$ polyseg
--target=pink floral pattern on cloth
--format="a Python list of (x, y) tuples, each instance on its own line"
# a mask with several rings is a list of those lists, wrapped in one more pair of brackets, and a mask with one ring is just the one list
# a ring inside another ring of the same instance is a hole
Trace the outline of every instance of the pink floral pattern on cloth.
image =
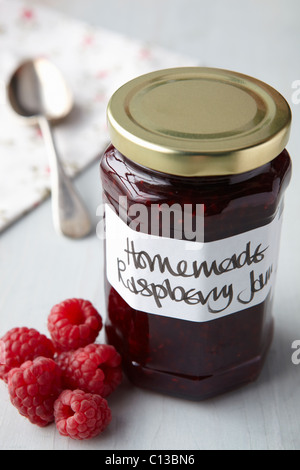
[(54, 129), (55, 137), (64, 168), (71, 178), (97, 159), (109, 140), (106, 125), (106, 106), (111, 95), (122, 84), (138, 75), (162, 68), (197, 65), (196, 60), (158, 47), (145, 44), (109, 30), (96, 28), (45, 7), (32, 7), (29, 1), (9, 0), (0, 0), (0, 133), (0, 232), (35, 207), (50, 195), (50, 173), (44, 141), (39, 128), (25, 126), (15, 119), (6, 103), (5, 86), (12, 72), (19, 62), (30, 57), (44, 56), (49, 58), (59, 67), (72, 89), (75, 99), (75, 108), (69, 118)]

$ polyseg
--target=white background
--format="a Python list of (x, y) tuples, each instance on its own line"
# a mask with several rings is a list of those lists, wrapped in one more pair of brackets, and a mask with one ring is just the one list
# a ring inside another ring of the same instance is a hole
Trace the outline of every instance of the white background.
[[(300, 448), (300, 367), (291, 363), (292, 342), (300, 338), (299, 240), (300, 236), (300, 185), (299, 140), (300, 106), (292, 103), (292, 82), (300, 79), (300, 4), (298, 0), (96, 0), (31, 0), (30, 4), (51, 6), (92, 24), (125, 33), (131, 36), (196, 58), (200, 65), (222, 67), (250, 74), (269, 83), (283, 93), (291, 105), (293, 116), (293, 128), (288, 148), (293, 159), (293, 179), (287, 193), (274, 311), (276, 329), (273, 344), (264, 369), (258, 381), (242, 389), (208, 401), (197, 403), (167, 397), (135, 388), (125, 380), (123, 384), (110, 400), (113, 416), (112, 424), (103, 435), (90, 441), (76, 442), (60, 436), (53, 425), (41, 429), (32, 425), (18, 414), (9, 402), (4, 384), (0, 383), (0, 448), (5, 449), (211, 449), (268, 449), (279, 450)], [(46, 333), (46, 317), (53, 304), (72, 296), (88, 298), (103, 312), (102, 264), (102, 247), (94, 232), (88, 239), (74, 242), (60, 238), (53, 231), (49, 200), (2, 234), (0, 238), (0, 336), (13, 326), (32, 326)], [(95, 163), (75, 183), (86, 200), (92, 214), (96, 214), (101, 194), (98, 167)], [(98, 218), (94, 215), (95, 226)]]

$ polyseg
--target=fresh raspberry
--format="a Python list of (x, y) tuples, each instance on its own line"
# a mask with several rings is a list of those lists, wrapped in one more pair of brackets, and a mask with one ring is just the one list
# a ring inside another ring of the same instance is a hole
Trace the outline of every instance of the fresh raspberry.
[(92, 303), (86, 300), (73, 298), (74, 299), (68, 299), (56, 305), (52, 308), (48, 318), (48, 327), (53, 343), (58, 351), (67, 351), (74, 350), (94, 342), (103, 326), (102, 318), (98, 312), (93, 306)]
[(91, 344), (70, 353), (69, 356), (66, 355), (58, 357), (58, 363), (61, 364), (65, 384), (68, 388), (75, 389), (80, 389), (88, 393), (95, 393), (105, 397), (111, 394), (118, 386), (122, 380), (121, 357), (113, 346), (104, 344)]
[(39, 426), (43, 427), (54, 421), (54, 402), (58, 397), (62, 390), (61, 377), (61, 370), (52, 358), (39, 357), (31, 361), (25, 361), (19, 368), (15, 368), (10, 371), (8, 375), (8, 390), (12, 404), (17, 408), (20, 414), (28, 418), (30, 422)]
[(68, 370), (70, 358), (73, 352), (74, 351), (65, 351), (57, 354), (54, 357), (55, 362), (57, 363), (60, 368), (62, 372), (62, 378), (63, 388), (65, 389), (69, 388), (68, 380), (66, 378), (67, 368)]
[(50, 339), (49, 339), (44, 335), (38, 332), (36, 329), (24, 327), (18, 327), (10, 330), (0, 339), (1, 347), (0, 378), (7, 382), (7, 374), (12, 368), (21, 366), (19, 365), (28, 360), (32, 360), (39, 356), (45, 356), (43, 357), (53, 358), (54, 354), (54, 347)]
[(111, 420), (111, 411), (106, 400), (100, 396), (96, 394), (87, 393), (81, 390), (64, 390), (55, 402), (54, 407), (54, 412), (55, 422), (58, 430), (61, 435), (70, 437), (79, 440), (88, 439), (99, 435), (107, 427)]
[(63, 373), (65, 373), (66, 372), (69, 365), (69, 362), (72, 355), (74, 351), (63, 351), (65, 352), (61, 352), (55, 355), (55, 361), (58, 365)]

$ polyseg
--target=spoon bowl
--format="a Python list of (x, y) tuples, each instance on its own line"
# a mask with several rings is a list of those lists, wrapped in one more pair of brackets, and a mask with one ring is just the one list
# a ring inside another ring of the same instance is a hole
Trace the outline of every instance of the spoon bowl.
[(50, 124), (57, 124), (71, 112), (73, 105), (73, 97), (59, 70), (51, 62), (44, 58), (37, 59), (24, 61), (13, 73), (7, 87), (7, 97), (13, 111), (29, 125), (39, 125), (46, 143), (48, 151), (51, 174), (52, 211), (55, 229), (60, 233), (71, 238), (82, 238), (91, 232), (91, 221), (84, 204), (64, 171), (59, 158)]
[(55, 65), (43, 58), (39, 58), (34, 60), (28, 60), (22, 63), (16, 70), (12, 76), (8, 88), (8, 95), (9, 101), (14, 111), (20, 116), (27, 119), (31, 118), (31, 124), (38, 123), (38, 119), (41, 114), (46, 117), (49, 122), (57, 123), (66, 117), (71, 111), (73, 107), (73, 96), (62, 75)]

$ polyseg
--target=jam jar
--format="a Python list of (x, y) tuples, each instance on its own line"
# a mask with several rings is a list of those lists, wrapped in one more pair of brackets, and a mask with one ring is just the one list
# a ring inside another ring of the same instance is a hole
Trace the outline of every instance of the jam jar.
[(246, 75), (222, 69), (201, 67), (186, 67), (159, 70), (133, 79), (116, 90), (108, 103), (107, 118), (111, 143), (101, 157), (100, 169), (105, 209), (105, 292), (107, 311), (105, 327), (107, 339), (121, 353), (125, 374), (135, 385), (182, 398), (200, 400), (223, 393), (255, 380), (262, 369), (273, 335), (272, 304), (274, 293), (284, 196), (291, 176), (291, 161), (286, 149), (291, 123), (291, 112), (286, 100), (273, 88), (261, 81)]

